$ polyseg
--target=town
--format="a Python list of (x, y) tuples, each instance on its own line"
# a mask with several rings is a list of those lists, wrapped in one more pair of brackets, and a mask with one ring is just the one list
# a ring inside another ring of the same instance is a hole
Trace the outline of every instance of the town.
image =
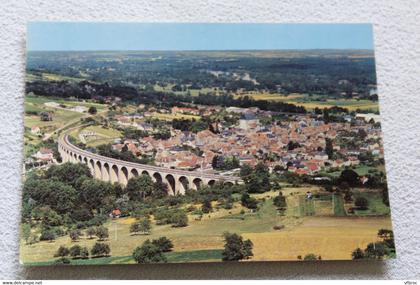
[[(21, 253), (23, 262), (30, 265), (180, 262), (247, 260), (296, 260), (383, 259), (395, 257), (389, 202), (373, 55), (368, 51), (339, 51), (171, 52), (90, 52), (34, 53), (29, 55), (25, 101), (24, 172)], [(228, 251), (231, 239), (242, 245), (241, 255)], [(154, 250), (154, 261), (147, 260), (144, 251)]]

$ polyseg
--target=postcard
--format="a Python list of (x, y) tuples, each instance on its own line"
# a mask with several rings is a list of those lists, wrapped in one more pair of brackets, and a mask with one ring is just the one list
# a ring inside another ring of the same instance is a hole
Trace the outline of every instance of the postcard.
[(26, 80), (24, 103), (24, 165), (20, 246), (21, 263), (30, 266), (65, 264), (71, 265), (157, 263), (351, 260), (381, 260), (396, 257), (390, 212), (376, 77), (372, 26), (368, 24), (284, 24), (120, 23), (35, 22), (28, 24)]

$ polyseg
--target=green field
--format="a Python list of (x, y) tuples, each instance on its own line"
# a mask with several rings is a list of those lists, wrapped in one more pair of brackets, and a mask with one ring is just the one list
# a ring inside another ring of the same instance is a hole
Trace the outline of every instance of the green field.
[(347, 214), (344, 207), (344, 200), (341, 194), (334, 194), (332, 195), (333, 203), (334, 215), (337, 216), (346, 216)]
[(283, 102), (297, 105), (302, 106), (308, 109), (323, 108), (329, 108), (334, 106), (343, 107), (353, 111), (357, 109), (366, 110), (378, 111), (379, 105), (377, 101), (374, 101), (362, 99), (326, 99), (319, 95), (314, 95), (310, 96), (306, 94), (295, 94), (285, 95), (278, 93), (247, 92), (240, 95), (235, 95), (236, 98), (247, 96), (251, 97), (256, 100), (263, 100)]
[(383, 202), (381, 193), (377, 192), (367, 191), (359, 191), (355, 190), (357, 191), (353, 191), (354, 195), (354, 200), (360, 197), (366, 198), (368, 201), (368, 209), (366, 210), (355, 210), (355, 214), (359, 216), (364, 216), (375, 215), (373, 216), (382, 215), (389, 215), (390, 213), (390, 208), (386, 206)]
[(88, 138), (84, 143), (88, 146), (92, 147), (96, 147), (96, 146), (109, 143), (113, 143), (114, 140), (121, 137), (122, 136), (121, 132), (112, 128), (105, 128), (101, 126), (97, 126), (96, 125), (92, 126), (89, 126), (73, 130), (69, 134), (75, 138), (79, 143), (80, 141), (79, 134), (85, 132), (94, 132), (97, 136), (93, 138)]
[[(173, 242), (174, 246), (173, 252), (167, 254), (168, 262), (177, 262), (212, 261), (220, 260), (223, 247), (223, 233), (227, 231), (240, 234), (251, 239), (254, 244), (256, 254), (252, 260), (296, 259), (296, 249), (288, 242), (296, 231), (296, 236), (300, 241), (299, 252), (312, 252), (315, 246), (311, 237), (315, 234), (322, 235), (328, 242), (316, 245), (317, 251), (325, 257), (350, 259), (350, 250), (376, 239), (377, 229), (389, 227), (390, 221), (389, 216), (383, 217), (380, 221), (375, 217), (345, 217), (342, 205), (342, 200), (335, 196), (333, 203), (331, 196), (320, 192), (318, 187), (310, 187), (290, 188), (285, 187), (281, 190), (286, 197), (288, 205), (286, 216), (280, 215), (273, 203), (273, 198), (279, 193), (274, 191), (260, 194), (252, 194), (260, 203), (259, 210), (254, 212), (242, 207), (239, 202), (235, 202), (232, 209), (217, 209), (199, 219), (194, 215), (189, 215), (189, 226), (182, 228), (174, 228), (169, 225), (157, 225), (153, 222), (151, 235), (131, 235), (128, 228), (136, 220), (130, 217), (112, 220), (108, 221), (105, 225), (109, 230), (110, 237), (107, 241), (111, 248), (111, 257), (82, 260), (75, 260), (71, 263), (79, 264), (133, 263), (131, 256), (133, 250), (147, 239), (154, 239), (165, 236)], [(68, 236), (58, 237), (54, 242), (40, 242), (30, 245), (21, 242), (21, 260), (28, 265), (51, 264), (54, 260), (54, 253), (60, 245), (70, 247), (75, 244), (91, 248), (97, 239), (88, 239), (85, 235), (77, 242), (72, 242)], [(309, 190), (321, 196), (307, 202), (302, 194)], [(273, 229), (273, 225), (285, 225), (284, 229), (280, 231)], [(329, 232), (331, 236), (325, 236), (324, 232)], [(278, 244), (276, 248), (272, 247), (273, 243)], [(378, 197), (372, 196), (374, 202)], [(344, 224), (343, 218), (348, 219)], [(337, 249), (336, 244), (341, 244)]]
[[(25, 112), (24, 121), (25, 130), (24, 137), (24, 153), (26, 158), (38, 150), (37, 146), (42, 140), (45, 135), (56, 138), (58, 134), (57, 130), (61, 130), (69, 128), (79, 123), (81, 118), (88, 116), (90, 114), (76, 112), (68, 110), (44, 106), (44, 103), (49, 102), (54, 102), (68, 106), (83, 106), (88, 107), (93, 106), (97, 108), (99, 115), (107, 110), (107, 105), (90, 102), (69, 101), (59, 98), (39, 96), (25, 96), (24, 105)], [(52, 112), (52, 121), (41, 121), (40, 116), (41, 112)], [(31, 133), (30, 130), (33, 127), (39, 127), (44, 136), (38, 136)], [(31, 112), (37, 112), (37, 115), (28, 114)], [(105, 139), (109, 137), (104, 136)]]
[(193, 120), (198, 120), (202, 117), (195, 115), (183, 114), (179, 113), (175, 114), (167, 114), (154, 112), (153, 114), (152, 112), (152, 117), (160, 120), (171, 121), (175, 119), (191, 119), (189, 120), (195, 119)]
[[(216, 261), (221, 260), (222, 256), (222, 249), (215, 249), (213, 250), (200, 250), (180, 252), (170, 252), (163, 254), (167, 257), (167, 262), (176, 263), (188, 262), (211, 261)], [(95, 265), (118, 264), (134, 264), (135, 262), (131, 255), (126, 256), (115, 256), (94, 258), (84, 259), (71, 259), (70, 264), (73, 265)], [(56, 260), (54, 259), (49, 261), (39, 262), (35, 262), (25, 263), (26, 266), (45, 266), (54, 264)]]
[(79, 82), (87, 79), (86, 78), (78, 77), (63, 76), (58, 74), (44, 72), (40, 74), (40, 75), (27, 72), (26, 77), (26, 82), (30, 82), (38, 80), (47, 81), (62, 81), (64, 80), (72, 82)]
[[(369, 174), (370, 171), (380, 171), (385, 172), (385, 168), (384, 165), (374, 166), (370, 166), (362, 164), (349, 168), (355, 171), (359, 176), (363, 176)], [(335, 169), (332, 171), (325, 172), (325, 171), (319, 173), (320, 175), (325, 176), (335, 177), (339, 177), (341, 173), (347, 167), (340, 167), (342, 168)]]

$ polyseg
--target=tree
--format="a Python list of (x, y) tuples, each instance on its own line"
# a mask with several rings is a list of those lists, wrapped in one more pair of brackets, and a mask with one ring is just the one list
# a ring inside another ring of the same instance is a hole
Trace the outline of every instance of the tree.
[(202, 204), (202, 212), (205, 213), (210, 213), (212, 211), (212, 207), (211, 200), (207, 198), (205, 199), (204, 200)]
[(352, 252), (352, 259), (355, 260), (360, 259), (364, 259), (365, 257), (363, 250), (359, 248), (358, 248)]
[(278, 208), (285, 208), (286, 206), (286, 199), (283, 195), (282, 192), (279, 192), (279, 195), (274, 198), (273, 200), (273, 204)]
[(346, 182), (352, 187), (357, 186), (359, 183), (359, 175), (354, 171), (350, 169), (346, 169), (341, 172), (339, 179), (340, 182)]
[(353, 196), (351, 192), (352, 191), (346, 191), (344, 194), (344, 201), (347, 202), (347, 203), (352, 201), (353, 200)]
[(162, 182), (163, 181), (158, 181), (153, 184), (152, 196), (157, 199), (160, 199), (166, 197), (168, 192), (168, 185)]
[(40, 120), (43, 121), (52, 121), (52, 114), (49, 112), (41, 112), (40, 115)]
[(80, 257), (81, 255), (81, 248), (82, 250), (81, 246), (77, 245), (72, 246), (69, 250), (69, 253), (72, 258), (75, 259)]
[(262, 163), (258, 163), (255, 168), (254, 175), (253, 179), (257, 180), (260, 188), (259, 192), (262, 193), (270, 190), (270, 176), (268, 167)]
[(361, 210), (366, 210), (368, 207), (369, 202), (368, 201), (366, 198), (362, 197), (357, 197), (359, 198), (356, 198), (355, 202), (355, 206), (359, 208)]
[(222, 261), (238, 261), (244, 259), (248, 259), (253, 255), (252, 251), (253, 245), (249, 239), (244, 241), (242, 237), (235, 233), (228, 233), (228, 232), (224, 234), (224, 238), (225, 242), (224, 249), (222, 253)]
[(303, 260), (308, 261), (314, 261), (320, 259), (320, 258), (321, 257), (316, 255), (312, 253), (310, 254), (305, 255), (305, 258), (304, 256)]
[(379, 238), (384, 239), (384, 240), (394, 238), (394, 235), (392, 230), (384, 229), (380, 229), (377, 234)]
[(91, 255), (94, 256), (98, 257), (103, 256), (109, 256), (110, 252), (110, 248), (108, 244), (102, 243), (96, 242), (98, 243), (95, 243), (91, 250)]
[(92, 115), (93, 115), (97, 113), (97, 108), (95, 106), (91, 106), (90, 108), (89, 106), (88, 113)]
[(70, 252), (68, 248), (64, 246), (60, 246), (56, 252), (54, 256), (55, 257), (63, 257), (61, 258), (68, 256)]
[(102, 241), (108, 238), (109, 237), (109, 233), (108, 228), (107, 228), (103, 226), (99, 226), (98, 228), (97, 226), (95, 233), (99, 240), (100, 241)]
[(386, 244), (383, 242), (375, 242), (377, 243), (372, 243), (368, 244), (364, 252), (366, 258), (369, 259), (383, 259), (384, 256), (388, 255), (390, 251)]
[(89, 251), (88, 251), (87, 247), (83, 247), (82, 249), (81, 247), (80, 253), (80, 257), (83, 259), (88, 259), (89, 257)]
[(86, 233), (89, 237), (89, 239), (92, 239), (94, 235), (95, 237), (96, 233), (96, 229), (93, 227), (89, 227), (86, 231)]
[(156, 245), (151, 242), (150, 240), (146, 240), (142, 245), (142, 246), (136, 248), (133, 252), (133, 259), (138, 263), (146, 264), (147, 263), (163, 263), (167, 262), (167, 260), (161, 249)]
[(258, 202), (255, 198), (251, 197), (250, 196), (248, 193), (243, 193), (241, 197), (241, 205), (245, 207), (253, 210), (258, 208)]
[(324, 108), (323, 111), (323, 119), (325, 124), (331, 123), (330, 122), (330, 118), (329, 114), (328, 109)]
[(31, 234), (31, 228), (30, 224), (24, 223), (26, 224), (22, 224), (22, 237), (25, 241), (27, 245)]
[(70, 252), (68, 248), (64, 246), (60, 246), (57, 251), (54, 255), (54, 257), (60, 257), (59, 259), (54, 262), (57, 264), (69, 264), (70, 262), (70, 260), (65, 257), (68, 256)]
[(79, 238), (81, 234), (80, 230), (73, 230), (69, 232), (69, 235), (72, 241), (77, 241)]
[(382, 229), (381, 228), (378, 232), (378, 237), (382, 239), (383, 241), (390, 249), (395, 251), (395, 248), (394, 235), (392, 230)]
[(80, 189), (80, 194), (83, 200), (86, 204), (88, 208), (92, 210), (95, 209), (100, 209), (106, 202), (106, 197), (110, 196), (113, 192), (113, 187), (111, 183), (102, 181), (95, 179), (87, 179), (82, 182)]
[(130, 226), (130, 232), (136, 234), (140, 232), (142, 232), (145, 234), (150, 234), (151, 227), (151, 223), (149, 218), (145, 218), (141, 220), (133, 223)]
[(328, 138), (325, 139), (326, 143), (325, 152), (328, 156), (329, 159), (332, 159), (333, 155), (333, 147), (332, 140)]
[(253, 170), (251, 166), (247, 164), (245, 164), (241, 167), (240, 171), (240, 175), (242, 179), (243, 179), (245, 183), (249, 183), (251, 178), (251, 176), (253, 172)]
[(130, 199), (131, 200), (135, 201), (139, 201), (149, 196), (153, 193), (153, 190), (155, 190), (153, 186), (153, 182), (150, 176), (143, 174), (143, 175), (136, 177), (130, 179), (127, 184), (126, 189), (127, 192)]
[(86, 164), (78, 163), (72, 163), (68, 162), (60, 165), (54, 165), (49, 168), (48, 169), (45, 174), (45, 178), (49, 179), (50, 178), (54, 178), (56, 181), (60, 181), (69, 185), (74, 186), (79, 177), (85, 176), (91, 178), (91, 172)]
[(188, 217), (184, 211), (175, 211), (171, 216), (169, 220), (172, 225), (172, 227), (183, 227), (188, 226)]
[[(67, 213), (72, 210), (77, 199), (77, 192), (73, 187), (58, 179), (40, 179), (36, 177), (26, 179), (23, 189), (23, 198), (25, 202), (31, 199), (35, 201), (40, 205), (44, 207), (48, 207), (56, 213), (63, 214)], [(44, 214), (48, 215), (51, 213), (46, 210)]]
[(42, 228), (41, 233), (40, 240), (43, 241), (51, 241), (55, 240), (56, 236), (56, 235), (54, 231), (50, 229)]
[(173, 244), (171, 240), (165, 237), (160, 237), (159, 239), (155, 239), (152, 241), (152, 245), (153, 244), (159, 248), (162, 252), (168, 252), (172, 250), (173, 246)]

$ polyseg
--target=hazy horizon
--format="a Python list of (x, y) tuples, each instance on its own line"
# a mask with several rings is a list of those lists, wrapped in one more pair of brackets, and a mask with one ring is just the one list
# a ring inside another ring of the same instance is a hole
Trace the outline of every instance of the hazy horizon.
[(34, 22), (27, 25), (27, 51), (34, 51), (248, 51), (301, 50), (366, 50), (373, 51), (373, 36), (372, 25), (368, 24), (264, 24), (192, 23), (98, 23), (76, 22)]

